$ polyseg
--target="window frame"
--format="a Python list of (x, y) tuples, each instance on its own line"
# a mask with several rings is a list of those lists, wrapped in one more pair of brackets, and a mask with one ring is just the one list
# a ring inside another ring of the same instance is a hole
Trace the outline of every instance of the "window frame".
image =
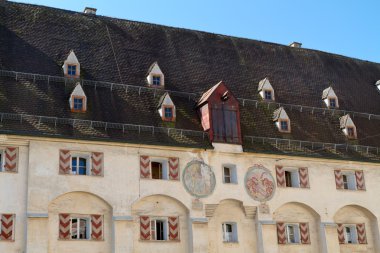
[[(291, 128), (290, 121), (289, 119), (279, 119), (278, 122), (278, 127), (279, 131), (285, 133), (289, 133), (291, 132)], [(287, 130), (284, 130), (282, 127), (282, 122), (286, 122), (287, 124)]]
[[(300, 228), (299, 224), (295, 223), (286, 223), (285, 226), (286, 244), (299, 244), (301, 243), (300, 232)], [(293, 232), (294, 242), (291, 242), (291, 239), (289, 233), (289, 228), (291, 227), (293, 228)]]
[[(4, 159), (5, 149), (0, 148), (0, 172), (5, 172)], [(1, 230), (1, 223), (0, 225), (0, 232)]]
[[(150, 219), (150, 226), (151, 240), (154, 241), (169, 241), (169, 229), (168, 218), (166, 217), (154, 217)], [(157, 221), (163, 222), (163, 238), (162, 240), (158, 240), (157, 237)], [(154, 230), (152, 225), (154, 222)]]
[[(175, 112), (175, 108), (174, 105), (162, 105), (162, 119), (165, 121), (174, 121), (175, 119), (175, 115), (174, 117)], [(166, 115), (165, 110), (167, 109), (171, 109), (172, 117), (166, 117)]]
[[(235, 222), (223, 222), (222, 225), (222, 237), (223, 243), (239, 243), (238, 238), (238, 234), (237, 223)], [(227, 225), (230, 226), (231, 226), (231, 232), (226, 231)], [(230, 235), (227, 234), (230, 233)]]
[(347, 137), (351, 139), (356, 139), (357, 137), (356, 132), (356, 128), (353, 126), (348, 126), (346, 127)]
[[(77, 77), (78, 75), (78, 70), (77, 72), (78, 65), (76, 64), (67, 64), (67, 75), (71, 77)], [(75, 67), (75, 74), (72, 74), (72, 70), (69, 69), (73, 67)]]
[[(273, 90), (269, 89), (264, 89), (263, 92), (263, 97), (264, 95), (263, 99), (266, 100), (271, 101), (269, 100), (274, 100), (273, 97)], [(270, 98), (267, 98), (267, 91), (270, 95)]]
[[(91, 161), (91, 154), (76, 152), (71, 154), (70, 169), (70, 175), (81, 176), (87, 176), (91, 175), (91, 170), (92, 166)], [(81, 158), (86, 160), (86, 174), (79, 174), (79, 163), (78, 163)], [(73, 173), (73, 168), (72, 161), (73, 163), (73, 158), (76, 158), (77, 160), (77, 165), (76, 167), (78, 171), (76, 172), (78, 173)]]
[[(328, 98), (329, 104), (329, 108), (335, 109), (333, 108), (338, 108), (337, 99), (336, 97), (330, 97)], [(333, 104), (331, 103), (333, 100)]]
[[(226, 184), (238, 184), (237, 172), (236, 165), (232, 164), (224, 164), (222, 165), (222, 169), (223, 183)], [(229, 182), (226, 181), (226, 178), (225, 169), (228, 169), (229, 171)]]
[[(85, 112), (87, 108), (86, 107), (86, 97), (82, 96), (72, 95), (71, 98), (71, 111), (74, 112)], [(75, 99), (82, 99), (82, 109), (75, 109)]]
[[(150, 157), (149, 169), (150, 171), (150, 179), (155, 180), (169, 180), (169, 160), (170, 159), (166, 158)], [(161, 171), (162, 177), (163, 178), (156, 179), (158, 178), (153, 178), (152, 162), (153, 163), (161, 163), (162, 167), (162, 173)]]
[[(301, 188), (299, 173), (299, 170), (297, 169), (288, 168), (284, 168), (285, 180), (285, 184), (286, 188)], [(289, 180), (286, 176), (290, 174), (290, 182)], [(290, 185), (287, 184), (290, 183)]]
[[(151, 85), (155, 87), (161, 87), (162, 85), (162, 75), (158, 74), (152, 74), (152, 83)], [(155, 84), (155, 78), (158, 78), (159, 79), (159, 83), (157, 84)]]
[[(344, 229), (344, 234), (345, 244), (359, 244), (358, 239), (357, 229), (356, 224), (345, 224), (343, 225)], [(350, 232), (351, 242), (349, 242), (347, 234), (347, 228), (351, 229), (350, 230)]]
[[(91, 217), (82, 215), (75, 215), (71, 216), (70, 214), (70, 240), (75, 240), (73, 241), (81, 240), (79, 241), (91, 240), (91, 229), (92, 231)], [(80, 230), (80, 222), (81, 220), (85, 220), (86, 224), (85, 232), (86, 234), (86, 238), (80, 238), (78, 237)], [(72, 238), (73, 236), (73, 230), (72, 232), (73, 227), (72, 225), (73, 219), (76, 219), (77, 221), (77, 238)]]
[[(345, 190), (349, 190), (356, 191), (357, 189), (357, 185), (355, 173), (354, 171), (342, 171), (341, 174), (342, 174), (343, 188), (341, 189)], [(347, 182), (345, 182), (344, 178), (348, 179), (347, 180)], [(346, 187), (347, 185), (347, 189)]]

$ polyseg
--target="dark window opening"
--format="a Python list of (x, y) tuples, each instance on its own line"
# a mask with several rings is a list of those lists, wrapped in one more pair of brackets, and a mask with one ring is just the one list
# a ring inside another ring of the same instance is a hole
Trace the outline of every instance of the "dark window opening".
[(68, 75), (75, 76), (76, 74), (76, 65), (68, 65)]
[(73, 109), (75, 110), (82, 111), (83, 109), (83, 98), (74, 98), (74, 102)]
[(272, 100), (272, 92), (270, 91), (266, 91), (264, 92), (265, 96), (265, 99), (268, 100)]
[(85, 158), (79, 157), (72, 157), (72, 174), (85, 175), (86, 175), (86, 167), (87, 160)]
[(238, 131), (238, 125), (237, 110), (234, 106), (230, 106), (224, 104), (220, 105), (214, 105), (212, 109), (213, 135), (213, 141), (219, 142), (236, 143), (240, 143), (240, 137)]
[(152, 79), (153, 83), (152, 81), (153, 85), (157, 86), (161, 85), (161, 77), (159, 76), (153, 76)]
[(285, 171), (285, 175), (286, 187), (292, 187), (292, 175), (290, 171)]
[(72, 219), (71, 220), (71, 238), (74, 239), (89, 239), (88, 232), (87, 234), (89, 224), (88, 223), (88, 219), (78, 218), (74, 218)]
[(284, 131), (288, 131), (288, 122), (286, 121), (280, 121), (281, 130)]
[(169, 107), (165, 107), (164, 110), (164, 114), (166, 119), (172, 119), (173, 117), (173, 108)]
[(230, 168), (226, 167), (224, 167), (224, 182), (227, 183), (231, 183), (231, 173)]
[(355, 137), (355, 131), (353, 127), (348, 127), (347, 130), (348, 136), (351, 137)]
[(329, 99), (329, 104), (331, 108), (335, 108), (336, 106), (336, 99), (332, 98)]
[(152, 179), (163, 179), (163, 174), (162, 163), (157, 162), (153, 162), (151, 163)]

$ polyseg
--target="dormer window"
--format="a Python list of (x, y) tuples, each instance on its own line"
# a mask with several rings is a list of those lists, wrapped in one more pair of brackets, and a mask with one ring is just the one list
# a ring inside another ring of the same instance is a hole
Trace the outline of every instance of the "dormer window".
[(77, 83), (77, 84), (70, 96), (69, 102), (71, 111), (74, 112), (85, 112), (87, 109), (87, 99), (82, 87), (81, 87), (80, 83)]
[(322, 99), (328, 108), (332, 109), (337, 108), (339, 108), (339, 105), (337, 96), (334, 91), (332, 87), (330, 86), (323, 91), (322, 95)]
[(340, 118), (340, 126), (344, 134), (350, 139), (355, 139), (357, 138), (357, 134), (356, 127), (349, 114), (345, 115)]
[(148, 70), (147, 79), (148, 84), (149, 86), (158, 87), (164, 87), (164, 75), (159, 66), (157, 62), (154, 62), (150, 67)]
[(160, 99), (160, 101), (158, 107), (158, 111), (163, 121), (175, 121), (176, 117), (175, 105), (174, 104), (171, 98), (168, 93), (165, 93)]
[(239, 109), (239, 103), (223, 82), (220, 82), (214, 86), (203, 94), (197, 105), (198, 112), (201, 118), (202, 125), (205, 131), (208, 131), (210, 140), (212, 142), (236, 144), (241, 144), (240, 114)]
[(274, 97), (274, 90), (271, 84), (270, 83), (268, 78), (265, 78), (259, 82), (258, 91), (259, 91), (259, 95), (265, 100), (272, 101), (270, 100), (275, 100)]
[(273, 121), (275, 121), (275, 124), (278, 129), (280, 132), (289, 133), (291, 132), (290, 120), (286, 112), (283, 107), (281, 107), (274, 111)]
[(64, 72), (64, 76), (67, 77), (79, 78), (80, 74), (80, 64), (73, 50), (71, 50), (69, 54), (62, 67)]

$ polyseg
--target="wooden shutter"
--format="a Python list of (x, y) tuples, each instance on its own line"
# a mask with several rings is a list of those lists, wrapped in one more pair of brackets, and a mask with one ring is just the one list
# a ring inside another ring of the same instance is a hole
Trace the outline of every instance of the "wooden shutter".
[(168, 218), (169, 232), (169, 240), (179, 240), (179, 217), (170, 217)]
[(5, 156), (4, 166), (4, 170), (8, 172), (17, 172), (18, 168), (18, 148), (12, 147), (6, 147), (5, 150), (4, 154)]
[(337, 229), (339, 244), (344, 244), (345, 242), (344, 228), (343, 224), (337, 224)]
[(149, 178), (151, 177), (150, 172), (150, 161), (149, 156), (140, 156), (140, 178)]
[(310, 244), (310, 236), (308, 223), (301, 223), (299, 224), (300, 228), (301, 242), (303, 244)]
[(358, 238), (358, 243), (361, 244), (367, 244), (366, 233), (365, 228), (365, 224), (363, 223), (356, 225)]
[(366, 189), (365, 186), (364, 174), (363, 171), (359, 170), (357, 171), (355, 171), (355, 175), (356, 179), (357, 190), (364, 190)]
[(94, 240), (102, 240), (103, 238), (103, 216), (101, 215), (91, 215), (91, 239)]
[(344, 188), (343, 183), (343, 177), (341, 171), (342, 170), (336, 170), (334, 171), (335, 177), (335, 181), (337, 190), (338, 189), (342, 189)]
[(59, 239), (66, 240), (70, 239), (70, 215), (68, 214), (59, 214)]
[(169, 158), (169, 179), (172, 180), (179, 180), (179, 158), (175, 158), (171, 157), (173, 158)]
[(286, 187), (285, 172), (285, 171), (282, 166), (276, 166), (276, 172), (277, 186), (280, 187)]
[(0, 235), (1, 240), (13, 240), (13, 236), (14, 226), (15, 215), (13, 214), (2, 214), (1, 217), (1, 237)]
[(277, 225), (277, 232), (278, 244), (286, 244), (286, 240), (285, 223), (281, 222), (278, 222)]
[(309, 183), (308, 168), (299, 168), (299, 172), (300, 186), (302, 188), (308, 188), (310, 187)]
[(70, 174), (71, 168), (71, 155), (69, 150), (60, 150), (59, 155), (59, 174)]
[(140, 240), (150, 240), (151, 236), (150, 225), (150, 220), (149, 216), (140, 216)]
[(91, 175), (94, 176), (103, 176), (104, 158), (104, 157), (103, 153), (95, 152), (93, 152), (92, 155), (92, 164)]

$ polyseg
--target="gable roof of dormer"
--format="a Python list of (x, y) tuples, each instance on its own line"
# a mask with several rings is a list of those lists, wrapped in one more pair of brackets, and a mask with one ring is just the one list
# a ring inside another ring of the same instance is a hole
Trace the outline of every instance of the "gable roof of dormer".
[(75, 87), (70, 96), (79, 96), (86, 97), (85, 93), (80, 83), (77, 83), (76, 87)]
[(149, 68), (148, 67), (147, 75), (151, 74), (152, 72), (157, 73), (163, 74), (163, 73), (160, 67), (159, 66), (157, 61), (155, 61), (155, 62), (151, 64)]
[(270, 83), (269, 79), (267, 77), (263, 79), (259, 82), (258, 89), (258, 91), (260, 91), (264, 89), (264, 88), (273, 90), (273, 88), (271, 84)]
[(227, 96), (228, 95), (229, 98), (231, 98), (236, 101), (237, 105), (238, 104), (238, 100), (236, 98), (232, 93), (227, 87), (223, 81), (221, 81), (215, 85), (205, 92), (203, 93), (196, 106), (198, 107), (206, 102), (218, 91), (218, 93), (222, 92), (223, 94), (218, 94), (222, 96), (225, 92)]
[(161, 108), (163, 104), (164, 105), (171, 105), (175, 106), (173, 101), (170, 96), (168, 92), (164, 93), (161, 97), (159, 101), (158, 106), (157, 108)]
[(337, 97), (337, 96), (332, 87), (330, 85), (329, 87), (324, 90), (323, 89), (322, 95), (322, 99), (325, 99), (330, 96), (331, 97)]
[(73, 50), (70, 50), (70, 52), (68, 56), (64, 62), (64, 63), (63, 67), (66, 64), (70, 63), (73, 64), (80, 64)]
[(277, 109), (273, 112), (273, 121), (278, 121), (280, 119), (289, 119), (289, 118), (284, 108), (282, 107), (281, 107)]
[(355, 126), (355, 125), (351, 118), (349, 114), (347, 114), (341, 117), (340, 118), (340, 127), (342, 128), (346, 128), (348, 126)]

